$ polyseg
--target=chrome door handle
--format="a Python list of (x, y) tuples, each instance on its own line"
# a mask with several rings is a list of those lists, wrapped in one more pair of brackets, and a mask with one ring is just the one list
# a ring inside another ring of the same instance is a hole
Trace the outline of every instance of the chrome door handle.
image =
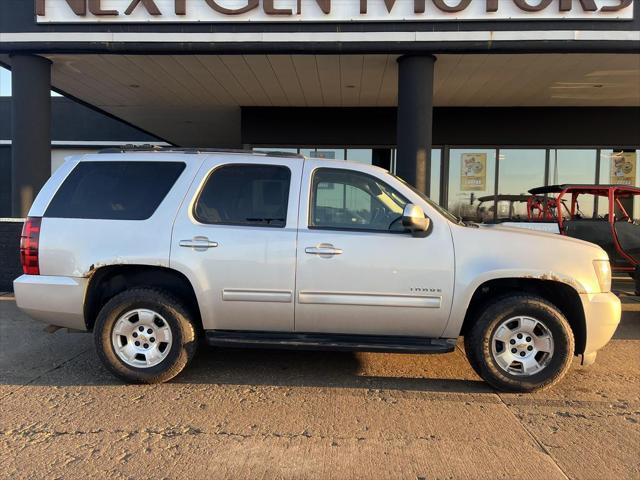
[(211, 241), (206, 237), (197, 236), (192, 239), (188, 240), (179, 240), (179, 246), (181, 247), (192, 248), (196, 250), (205, 250), (210, 248), (214, 248), (218, 247), (218, 243), (214, 241)]
[(321, 244), (315, 247), (305, 247), (305, 253), (310, 254), (330, 257), (331, 256), (343, 254), (343, 250), (339, 248), (335, 248), (332, 244)]

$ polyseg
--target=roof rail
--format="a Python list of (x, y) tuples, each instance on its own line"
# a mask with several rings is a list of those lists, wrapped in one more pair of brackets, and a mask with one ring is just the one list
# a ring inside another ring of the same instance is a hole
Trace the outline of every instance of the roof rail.
[(206, 148), (197, 148), (169, 147), (148, 144), (142, 145), (136, 145), (128, 144), (120, 147), (112, 147), (103, 149), (97, 152), (100, 154), (118, 153), (139, 152), (169, 152), (189, 154), (216, 153), (221, 153), (264, 156), (300, 158), (304, 158), (302, 155), (290, 152), (274, 151), (258, 151), (242, 149)]

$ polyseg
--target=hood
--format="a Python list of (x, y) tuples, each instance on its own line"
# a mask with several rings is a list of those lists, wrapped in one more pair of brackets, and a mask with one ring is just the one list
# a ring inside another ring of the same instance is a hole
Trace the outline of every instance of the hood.
[(538, 230), (529, 229), (496, 225), (478, 224), (482, 228), (489, 228), (493, 231), (502, 232), (506, 234), (511, 234), (515, 237), (521, 237), (529, 239), (534, 238), (538, 238), (548, 240), (554, 240), (560, 242), (566, 242), (578, 245), (593, 247), (601, 249), (601, 247), (593, 243), (567, 236)]
[(486, 225), (480, 224), (480, 229), (474, 229), (478, 232), (491, 232), (495, 235), (494, 240), (500, 239), (499, 242), (513, 242), (521, 245), (530, 242), (534, 245), (545, 248), (552, 252), (555, 244), (559, 248), (563, 248), (567, 247), (572, 248), (578, 247), (582, 248), (586, 247), (595, 252), (595, 258), (609, 259), (609, 257), (602, 247), (593, 243), (559, 234), (540, 231), (541, 230), (530, 230), (525, 228), (511, 227), (506, 227), (499, 225)]

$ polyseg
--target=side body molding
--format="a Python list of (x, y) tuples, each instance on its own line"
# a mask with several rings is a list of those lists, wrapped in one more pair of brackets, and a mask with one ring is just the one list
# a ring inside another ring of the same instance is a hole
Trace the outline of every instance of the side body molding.
[(372, 294), (352, 292), (326, 292), (300, 291), (298, 297), (299, 303), (304, 304), (339, 305), (374, 306), (429, 308), (441, 308), (442, 296), (426, 296), (404, 295), (380, 294)]

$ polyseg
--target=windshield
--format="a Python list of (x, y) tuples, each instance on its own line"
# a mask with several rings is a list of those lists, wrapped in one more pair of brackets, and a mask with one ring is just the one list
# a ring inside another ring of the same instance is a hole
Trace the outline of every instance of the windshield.
[(447, 210), (436, 203), (423, 193), (418, 190), (413, 186), (400, 177), (394, 175), (390, 173), (387, 173), (397, 179), (409, 188), (432, 207), (436, 210), (442, 215), (449, 220), (453, 222), (459, 224), (463, 224), (462, 220)]

